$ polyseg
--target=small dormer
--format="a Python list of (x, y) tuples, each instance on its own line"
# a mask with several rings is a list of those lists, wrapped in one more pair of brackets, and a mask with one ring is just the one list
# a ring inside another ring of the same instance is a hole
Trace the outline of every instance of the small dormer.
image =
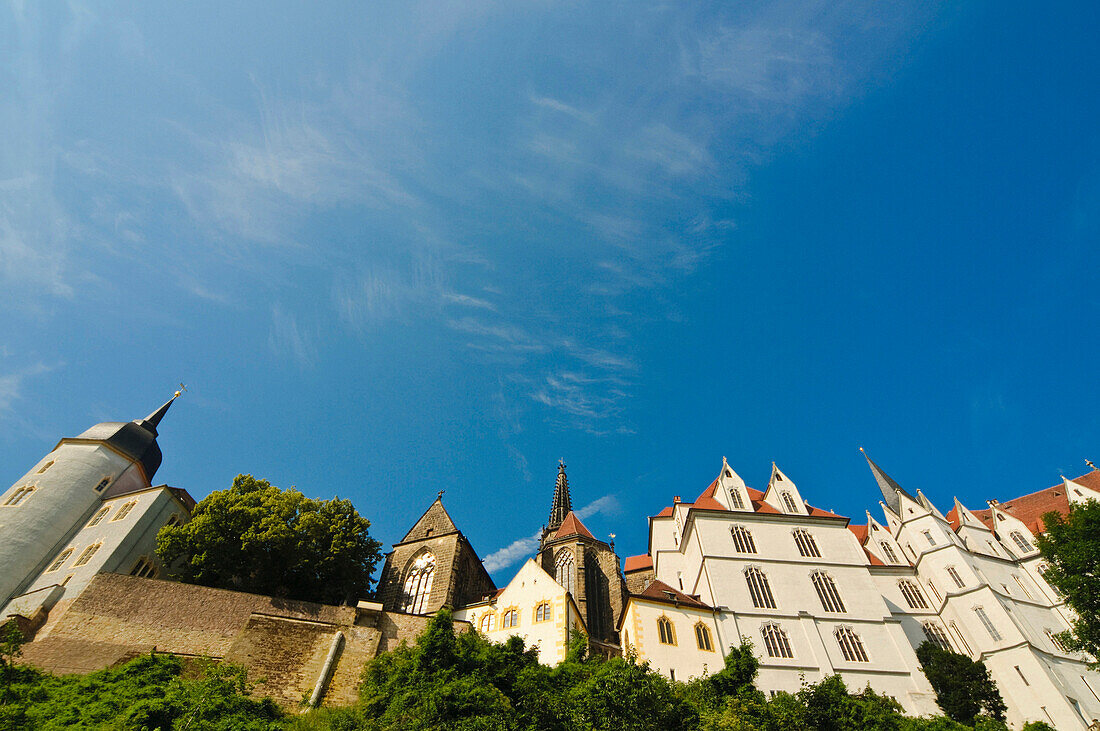
[(794, 514), (807, 515), (808, 511), (806, 505), (794, 483), (773, 462), (771, 475), (764, 497), (764, 501), (781, 512), (787, 514)]
[(867, 537), (864, 546), (886, 564), (892, 565), (907, 564), (908, 560), (897, 541), (888, 529), (872, 517), (869, 510), (866, 514), (868, 525)]
[(1036, 554), (1035, 536), (1028, 526), (1005, 509), (996, 501), (990, 501), (990, 511), (994, 522), (995, 530), (994, 534), (998, 540), (1001, 548), (1007, 551), (1009, 555), (1018, 558), (1030, 557)]

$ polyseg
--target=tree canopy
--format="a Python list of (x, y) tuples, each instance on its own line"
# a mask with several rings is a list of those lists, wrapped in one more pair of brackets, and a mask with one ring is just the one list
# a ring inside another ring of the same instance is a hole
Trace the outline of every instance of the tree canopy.
[(198, 503), (189, 522), (163, 528), (157, 538), (157, 554), (175, 577), (187, 583), (325, 603), (339, 603), (365, 597), (370, 588), (370, 576), (380, 556), (380, 543), (368, 535), (369, 521), (359, 515), (349, 500), (313, 500), (294, 489), (282, 490), (261, 479), (238, 474), (229, 490), (215, 491)]
[(917, 648), (917, 655), (924, 672), (937, 695), (937, 702), (948, 717), (963, 724), (973, 725), (981, 713), (1001, 723), (1005, 720), (1006, 707), (997, 687), (984, 663), (973, 661), (969, 657), (947, 650), (932, 642), (926, 641)]
[(1077, 616), (1069, 630), (1058, 637), (1069, 650), (1086, 652), (1100, 659), (1100, 502), (1089, 501), (1083, 504), (1071, 505), (1068, 516), (1064, 517), (1058, 513), (1048, 513), (1042, 517), (1047, 531), (1037, 537), (1038, 548), (1049, 564), (1043, 576), (1048, 583), (1064, 595), (1066, 603), (1075, 610)]

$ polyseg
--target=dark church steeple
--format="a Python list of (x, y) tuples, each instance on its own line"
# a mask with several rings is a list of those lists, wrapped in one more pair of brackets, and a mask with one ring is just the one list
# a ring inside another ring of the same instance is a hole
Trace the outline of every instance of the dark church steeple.
[(559, 460), (559, 470), (556, 483), (553, 501), (547, 527), (547, 531), (553, 531), (560, 527), (565, 518), (572, 510), (571, 500), (567, 478), (565, 472), (565, 465), (563, 460)]

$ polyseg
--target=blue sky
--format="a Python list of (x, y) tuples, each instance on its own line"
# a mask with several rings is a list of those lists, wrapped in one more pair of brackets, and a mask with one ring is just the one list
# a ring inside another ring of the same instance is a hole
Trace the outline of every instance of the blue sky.
[(703, 491), (726, 457), (750, 484), (761, 488), (775, 459), (811, 502), (861, 520), (878, 493), (857, 448), (861, 445), (902, 484), (948, 506), (952, 494), (975, 506), (1046, 487), (1100, 456), (1096, 272), (1100, 259), (1100, 66), (1096, 4), (912, 3), (578, 3), (466, 1), (426, 3), (6, 4), (0, 14), (0, 483), (10, 484), (56, 443), (98, 421), (139, 418), (160, 404), (182, 380), (190, 388), (162, 424), (163, 466), (156, 477), (201, 497), (246, 471), (318, 497), (351, 497), (384, 542), (396, 541), (443, 488), (448, 509), (501, 581), (527, 552), (549, 509), (558, 457), (566, 458), (574, 500), (597, 537), (614, 531), (622, 556), (645, 551), (648, 514)]

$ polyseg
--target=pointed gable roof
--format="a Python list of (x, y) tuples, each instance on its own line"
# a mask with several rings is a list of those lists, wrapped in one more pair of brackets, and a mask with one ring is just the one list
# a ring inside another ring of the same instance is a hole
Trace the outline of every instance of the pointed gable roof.
[(899, 491), (914, 502), (919, 502), (888, 475), (868, 456), (861, 446), (861, 452), (868, 463), (876, 482), (880, 488), (886, 504), (895, 514), (901, 515), (900, 500), (898, 495)]
[(700, 495), (693, 504), (693, 507), (697, 508), (713, 510), (727, 510), (714, 496), (719, 484), (719, 478), (716, 478)]
[(431, 505), (409, 531), (400, 542), (401, 543), (458, 532), (458, 529), (444, 507), (440, 495)]
[(583, 524), (574, 512), (570, 511), (562, 522), (554, 537), (556, 539), (577, 535), (590, 539), (596, 540), (594, 537)]

